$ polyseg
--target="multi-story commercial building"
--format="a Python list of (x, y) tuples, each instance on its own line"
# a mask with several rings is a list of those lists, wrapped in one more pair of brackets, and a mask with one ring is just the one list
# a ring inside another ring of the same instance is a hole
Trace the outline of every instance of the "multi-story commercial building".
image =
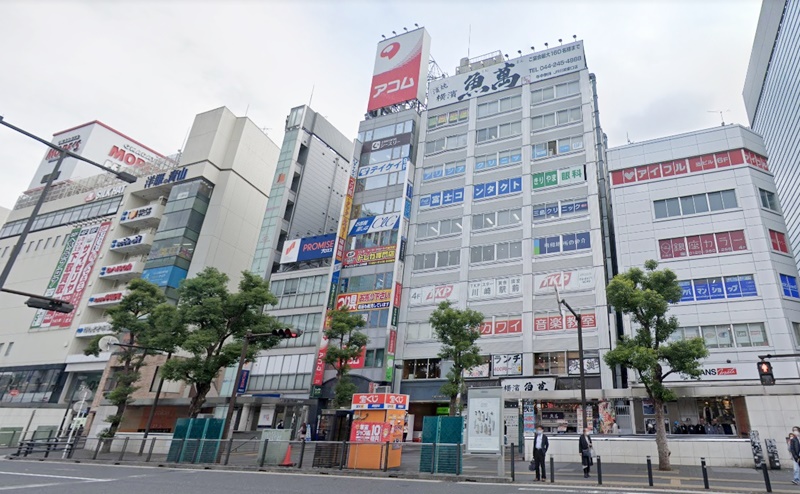
[[(800, 344), (800, 296), (792, 248), (787, 241), (786, 228), (768, 154), (759, 135), (735, 124), (618, 147), (608, 151), (611, 197), (619, 271), (642, 266), (651, 258), (675, 272), (684, 290), (681, 301), (669, 309), (681, 324), (673, 339), (703, 337), (711, 355), (703, 361), (700, 380), (685, 380), (673, 375), (668, 379), (679, 400), (666, 405), (669, 421), (717, 421), (727, 434), (744, 434), (757, 429), (764, 438), (781, 438), (798, 421), (800, 378), (795, 359), (775, 359), (773, 363), (777, 385), (767, 388), (761, 385), (757, 368), (758, 355), (794, 353)], [(629, 376), (635, 431), (646, 432), (655, 421), (653, 405), (642, 399), (646, 394), (634, 376)], [(626, 316), (623, 324), (626, 335), (635, 330)]]
[[(98, 122), (57, 134), (53, 139), (95, 161), (115, 160), (120, 168), (139, 177), (137, 183), (126, 185), (105, 174), (74, 174), (67, 165), (43, 207), (12, 270), (7, 287), (69, 300), (76, 308), (70, 315), (29, 310), (20, 296), (0, 294), (0, 308), (3, 324), (0, 334), (0, 421), (5, 427), (58, 429), (71, 402), (83, 398), (85, 388), (95, 416), (93, 433), (105, 426), (102, 419), (114, 409), (103, 404), (103, 396), (110, 372), (111, 352), (104, 352), (93, 358), (82, 353), (93, 336), (111, 333), (105, 310), (121, 301), (127, 281), (141, 276), (163, 288), (168, 298), (175, 300), (179, 281), (211, 265), (229, 274), (234, 289), (241, 271), (249, 269), (278, 155), (278, 147), (251, 121), (220, 108), (197, 116), (181, 156), (168, 159)], [(23, 194), (0, 232), (0, 262), (5, 262), (41, 191), (39, 187)], [(122, 424), (121, 431), (135, 431), (144, 428), (143, 406), (152, 403), (157, 359), (146, 368), (141, 387)], [(189, 388), (166, 386), (167, 406), (157, 416), (156, 429), (169, 429), (188, 403)], [(48, 153), (36, 174), (35, 184), (52, 169), (52, 155)]]
[(788, 238), (795, 256), (795, 261), (800, 267), (800, 190), (797, 186), (800, 180), (800, 93), (797, 89), (797, 82), (800, 78), (800, 66), (797, 62), (800, 57), (800, 0), (764, 0), (762, 5), (743, 91), (745, 105), (752, 129), (763, 137), (770, 160), (770, 170), (774, 177), (786, 223)]
[[(275, 348), (265, 352), (248, 367), (249, 377), (245, 395), (239, 399), (243, 412), (235, 422), (242, 431), (273, 425), (282, 420), (286, 427), (299, 427), (313, 409), (297, 399), (308, 399), (316, 349), (319, 344), (323, 318), (327, 302), (330, 270), (339, 218), (351, 169), (352, 143), (323, 117), (305, 105), (292, 109), (287, 118), (284, 137), (251, 269), (271, 282), (271, 288), (279, 302), (266, 310), (287, 326), (303, 332), (299, 338), (285, 341)], [(228, 369), (228, 379), (232, 382), (235, 369)]]

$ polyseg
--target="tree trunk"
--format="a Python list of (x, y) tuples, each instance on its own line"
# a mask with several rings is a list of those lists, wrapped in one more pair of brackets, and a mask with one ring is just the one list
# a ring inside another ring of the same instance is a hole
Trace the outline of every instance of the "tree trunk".
[(189, 410), (189, 416), (192, 418), (196, 418), (202, 408), (203, 404), (205, 403), (207, 394), (210, 390), (210, 383), (195, 384), (196, 395), (192, 399), (190, 403)]
[(453, 396), (451, 396), (449, 402), (449, 409), (450, 407), (449, 414), (451, 416), (456, 416), (457, 414), (457, 399), (460, 397), (457, 395)]
[(670, 453), (667, 442), (667, 433), (664, 421), (663, 400), (653, 399), (654, 407), (655, 405), (656, 427), (656, 441), (659, 460), (659, 470), (664, 471), (671, 471), (670, 458)]

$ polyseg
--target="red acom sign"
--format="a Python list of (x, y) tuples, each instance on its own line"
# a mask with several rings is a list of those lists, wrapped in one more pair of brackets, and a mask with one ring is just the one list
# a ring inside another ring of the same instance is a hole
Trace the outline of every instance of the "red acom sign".
[(369, 111), (415, 99), (424, 101), (426, 86), (426, 79), (429, 57), (430, 38), (425, 29), (421, 28), (379, 43), (376, 58), (368, 106)]

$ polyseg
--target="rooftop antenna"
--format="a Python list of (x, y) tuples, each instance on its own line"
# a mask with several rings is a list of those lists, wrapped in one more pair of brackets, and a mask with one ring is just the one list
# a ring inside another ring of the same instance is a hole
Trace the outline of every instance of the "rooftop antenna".
[(723, 113), (726, 113), (731, 111), (728, 109), (726, 110), (710, 110), (706, 112), (711, 113), (719, 113), (721, 120), (721, 126), (725, 126), (724, 118)]
[(561, 46), (562, 44), (563, 46), (562, 40), (560, 37), (558, 40)]
[(249, 102), (248, 104), (245, 111), (244, 116), (246, 117), (248, 113), (249, 109)]
[(311, 107), (311, 103), (313, 98), (314, 88), (315, 90), (315, 84), (312, 84), (312, 88), (309, 100), (308, 106), (309, 108)]
[(629, 135), (629, 134), (626, 130), (626, 139), (628, 144), (632, 144), (633, 142), (630, 140)]
[(471, 35), (471, 24), (469, 25), (468, 34), (468, 43), (467, 58), (471, 57), (470, 56)]

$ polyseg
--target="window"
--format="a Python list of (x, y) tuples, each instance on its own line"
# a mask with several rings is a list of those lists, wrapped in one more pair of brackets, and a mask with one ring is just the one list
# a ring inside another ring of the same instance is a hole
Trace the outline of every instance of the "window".
[(531, 93), (531, 100), (532, 104), (535, 104), (551, 100), (558, 98), (562, 98), (574, 95), (580, 93), (580, 84), (578, 80), (534, 90)]
[(478, 130), (477, 133), (477, 143), (485, 142), (499, 138), (504, 138), (522, 134), (521, 133), (521, 122), (513, 122)]
[(478, 230), (521, 224), (521, 208), (514, 208), (516, 209), (503, 210), (495, 212), (486, 213), (473, 215), (472, 220), (472, 231)]
[(557, 155), (569, 153), (583, 150), (584, 145), (582, 136), (575, 136), (573, 137), (565, 138), (539, 143), (532, 146), (533, 159), (541, 159)]
[(364, 366), (369, 368), (370, 367), (376, 367), (378, 368), (383, 367), (384, 361), (384, 349), (376, 349), (372, 350), (367, 350), (365, 354), (365, 361)]
[(456, 250), (443, 251), (414, 255), (414, 270), (441, 268), (451, 266), (458, 266), (460, 263), (460, 249), (454, 249)]
[(433, 339), (432, 327), (428, 321), (424, 322), (408, 323), (406, 331), (406, 341), (414, 341), (429, 340)]
[(780, 274), (780, 279), (783, 295), (788, 297), (800, 299), (800, 291), (798, 288), (798, 283), (796, 277), (783, 274)]
[(450, 219), (426, 223), (422, 223), (417, 226), (417, 239), (423, 239), (462, 233), (462, 218), (453, 218), (455, 219)]
[[(467, 121), (469, 117), (468, 109), (464, 109), (431, 116), (428, 117), (428, 130), (430, 130), (447, 125), (451, 125)], [(479, 114), (480, 112), (480, 106), (479, 108)]]
[(384, 163), (388, 161), (401, 159), (409, 157), (411, 148), (409, 144), (398, 146), (386, 148), (363, 154), (361, 158), (361, 163), (364, 164), (374, 165)]
[(532, 132), (543, 129), (578, 122), (582, 120), (582, 114), (580, 106), (569, 109), (561, 110), (557, 112), (538, 115), (531, 118), (531, 126)]
[(251, 372), (247, 387), (248, 391), (275, 390), (287, 390), (302, 389), (311, 385), (311, 374), (315, 361), (315, 354), (302, 354), (298, 355), (275, 355), (260, 357), (252, 364)]
[(579, 94), (580, 90), (580, 84), (578, 80), (560, 84), (555, 86), (556, 98), (561, 98), (577, 94)]
[(455, 161), (441, 165), (437, 165), (423, 168), (423, 181), (427, 181), (464, 174), (466, 169), (466, 162), (462, 160), (463, 161)]
[(547, 114), (541, 115), (531, 118), (531, 127), (532, 131), (540, 130), (545, 128), (554, 127), (556, 123), (555, 113), (551, 113)]
[(371, 190), (392, 185), (396, 185), (400, 180), (400, 172), (393, 172), (391, 173), (371, 176), (366, 178), (358, 179), (356, 187), (356, 191), (360, 191)]
[(348, 250), (352, 250), (377, 247), (383, 247), (396, 244), (397, 242), (398, 230), (387, 230), (379, 232), (375, 232), (354, 236), (348, 237), (346, 243)]
[(579, 233), (575, 233), (556, 235), (549, 237), (534, 238), (534, 256), (558, 253), (564, 253), (588, 249), (591, 247), (590, 232), (583, 232)]
[(9, 342), (7, 346), (6, 350), (4, 354), (5, 357), (9, 356), (14, 345), (14, 342)]
[[(52, 212), (38, 216), (32, 226), (31, 232), (43, 230), (68, 224), (75, 221), (84, 220), (115, 214), (118, 210), (122, 197), (119, 196), (83, 205)], [(28, 218), (7, 223), (0, 230), (0, 238), (4, 238), (20, 234)]]
[(488, 262), (488, 261), (513, 259), (522, 257), (522, 241), (501, 242), (502, 243), (471, 247), (470, 252), (470, 262), (475, 263)]
[(413, 359), (404, 361), (403, 379), (437, 379), (441, 378), (441, 359), (437, 358), (433, 358), (429, 359)]
[(685, 215), (689, 215), (706, 213), (710, 211), (714, 212), (738, 207), (735, 191), (731, 189), (705, 194), (698, 194), (654, 201), (654, 210), (656, 219), (660, 219)]
[(708, 349), (729, 348), (737, 347), (741, 348), (767, 346), (768, 344), (764, 323), (742, 323), (740, 324), (724, 324), (700, 326), (680, 327), (670, 336), (670, 341), (676, 341), (699, 337), (703, 338)]
[(510, 97), (484, 103), (478, 104), (477, 109), (477, 116), (480, 118), (521, 108), (521, 95)]
[[(570, 351), (566, 352), (556, 352), (534, 353), (534, 375), (577, 375), (581, 372), (578, 364), (579, 358), (579, 352), (575, 351)], [(599, 351), (586, 350), (583, 355), (584, 367), (584, 371), (588, 374), (599, 374), (600, 370)]]
[(404, 197), (398, 197), (398, 198), (376, 201), (355, 206), (351, 214), (351, 219), (363, 218), (364, 217), (376, 216), (387, 213), (398, 212), (402, 210), (404, 202)]
[(475, 171), (481, 171), (500, 166), (506, 166), (522, 163), (522, 153), (520, 148), (507, 150), (496, 153), (475, 156)]
[(734, 190), (728, 190), (717, 192), (708, 193), (708, 198), (711, 211), (716, 211), (738, 207), (738, 206)]
[(393, 271), (389, 272), (365, 275), (340, 279), (339, 288), (340, 293), (359, 292), (389, 289), (391, 286)]
[(448, 150), (458, 149), (466, 146), (467, 142), (467, 134), (460, 134), (458, 135), (449, 136), (426, 142), (425, 154), (428, 155)]
[(413, 131), (413, 123), (412, 119), (407, 121), (398, 123), (358, 133), (358, 140), (362, 142), (369, 142), (369, 141), (382, 139), (396, 135), (410, 133)]
[(356, 312), (351, 312), (354, 314), (361, 315), (366, 323), (366, 328), (386, 328), (389, 321), (389, 309), (382, 309), (380, 310), (372, 310)]
[(584, 198), (582, 199), (569, 199), (556, 202), (533, 204), (533, 222), (539, 221), (588, 213), (588, 199)]
[(660, 258), (665, 259), (679, 258), (689, 256), (695, 256), (718, 253), (727, 253), (743, 251), (747, 250), (747, 243), (743, 230), (735, 231), (715, 233), (711, 233), (668, 239), (662, 239), (658, 240), (658, 247)]
[(733, 329), (737, 347), (746, 347), (767, 346), (767, 341), (765, 327), (763, 323), (750, 323), (748, 324), (734, 324)]
[(582, 121), (582, 115), (580, 107), (576, 108), (571, 109), (558, 111), (556, 114), (557, 125), (563, 125), (575, 122)]
[(759, 188), (759, 194), (761, 202), (762, 207), (776, 212), (780, 212), (777, 198), (775, 193)]
[(278, 302), (275, 307), (280, 309), (289, 308), (308, 307), (316, 305), (320, 305), (324, 303), (327, 290), (327, 275), (318, 275), (300, 278), (272, 281), (270, 288), (273, 293), (278, 298)]
[(800, 346), (800, 322), (792, 322), (792, 327), (795, 339), (795, 342), (796, 346)]
[(788, 247), (784, 233), (772, 230), (769, 230), (769, 236), (772, 248), (775, 251), (788, 254)]

